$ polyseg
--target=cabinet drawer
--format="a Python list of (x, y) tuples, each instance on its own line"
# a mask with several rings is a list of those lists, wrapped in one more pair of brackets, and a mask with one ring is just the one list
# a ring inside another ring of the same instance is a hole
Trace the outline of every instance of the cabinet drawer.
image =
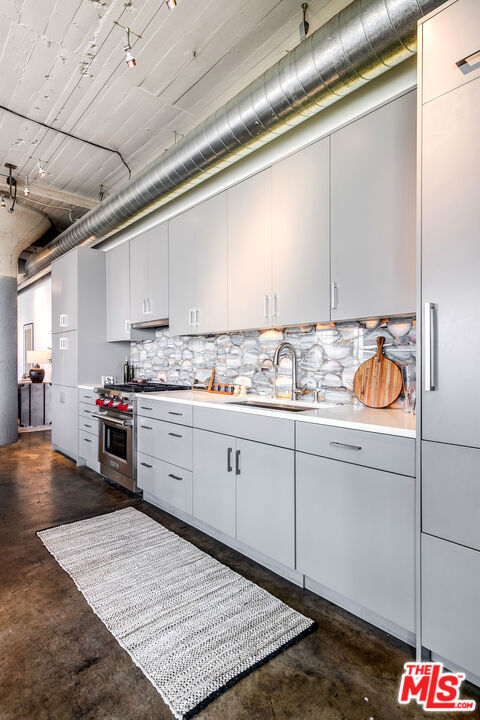
[(161, 421), (150, 418), (138, 418), (137, 426), (137, 451), (189, 470), (192, 470), (192, 429), (187, 427)]
[(93, 435), (80, 429), (79, 434), (79, 457), (84, 459), (89, 467), (96, 470), (98, 466), (98, 436)]
[(422, 528), (424, 532), (480, 550), (480, 450), (476, 449), (431, 442), (422, 442)]
[(253, 413), (239, 411), (223, 410), (194, 406), (193, 411), (193, 423), (196, 428), (202, 429), (268, 444), (293, 449), (295, 440), (294, 421), (275, 417), (258, 415)]
[(405, 475), (415, 476), (415, 443), (414, 439), (347, 429), (304, 422), (298, 422), (296, 429), (296, 449), (303, 452)]
[(96, 406), (89, 405), (86, 403), (80, 402), (79, 405), (79, 416), (85, 419), (95, 419), (91, 417), (93, 413), (97, 412), (97, 410)]
[(137, 482), (139, 487), (143, 492), (146, 499), (163, 501), (188, 514), (192, 514), (192, 472), (149, 456), (138, 453), (137, 460)]
[(91, 405), (95, 405), (96, 400), (99, 396), (92, 390), (88, 390), (80, 387), (78, 391), (79, 395), (79, 403), (82, 403)]
[(480, 5), (478, 0), (460, 0), (439, 13), (423, 24), (423, 103), (427, 102), (438, 96), (466, 83), (480, 75), (480, 36), (479, 32), (480, 22)]
[(79, 429), (83, 431), (93, 435), (98, 436), (99, 428), (99, 422), (97, 418), (90, 418), (80, 415), (79, 418)]
[(422, 535), (422, 645), (447, 660), (479, 677), (480, 673), (480, 654), (478, 648), (478, 640), (480, 633), (480, 553), (476, 551), (427, 535)]
[(148, 417), (189, 426), (192, 426), (192, 406), (187, 404), (156, 400), (149, 400), (148, 397), (136, 398), (136, 409), (137, 415), (144, 417)]

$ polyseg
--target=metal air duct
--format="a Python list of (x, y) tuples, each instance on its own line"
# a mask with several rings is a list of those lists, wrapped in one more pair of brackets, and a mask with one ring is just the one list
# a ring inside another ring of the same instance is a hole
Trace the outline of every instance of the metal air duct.
[(123, 189), (110, 196), (60, 235), (26, 265), (27, 275), (32, 275), (75, 246), (92, 243), (121, 229), (227, 166), (378, 76), (416, 52), (417, 20), (442, 4), (443, 0), (355, 0), (246, 88), (188, 134), (136, 177)]

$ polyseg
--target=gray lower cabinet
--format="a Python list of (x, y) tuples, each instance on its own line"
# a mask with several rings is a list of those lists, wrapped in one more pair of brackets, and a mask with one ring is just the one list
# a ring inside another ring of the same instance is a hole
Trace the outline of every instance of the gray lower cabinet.
[(137, 481), (139, 488), (143, 490), (144, 498), (150, 501), (164, 503), (187, 514), (192, 514), (192, 472), (144, 454), (138, 452), (137, 459)]
[(342, 128), (331, 135), (331, 242), (332, 320), (411, 313), (416, 311), (416, 92), (410, 92)]
[(100, 464), (98, 460), (98, 434), (93, 434), (88, 430), (79, 429), (78, 452), (79, 464), (80, 460), (84, 460), (86, 465), (93, 470), (100, 473)]
[(266, 556), (292, 569), (295, 565), (295, 464), (294, 451), (250, 441), (236, 439), (235, 444), (236, 496), (236, 536), (238, 540)]
[(297, 569), (329, 590), (410, 632), (415, 631), (414, 597), (415, 525), (415, 482), (414, 478), (296, 452), (296, 513)]
[(422, 446), (422, 528), (424, 532), (464, 545), (480, 551), (480, 449), (423, 441)]
[(52, 446), (75, 460), (77, 459), (78, 445), (78, 388), (56, 385), (52, 385), (52, 416), (55, 420), (52, 424)]
[(479, 648), (480, 626), (480, 552), (424, 534), (422, 538), (422, 644), (442, 658), (480, 677), (480, 655)]
[(193, 429), (193, 513), (194, 517), (221, 532), (234, 538), (236, 533), (236, 510), (234, 454), (235, 446), (235, 438), (203, 430)]

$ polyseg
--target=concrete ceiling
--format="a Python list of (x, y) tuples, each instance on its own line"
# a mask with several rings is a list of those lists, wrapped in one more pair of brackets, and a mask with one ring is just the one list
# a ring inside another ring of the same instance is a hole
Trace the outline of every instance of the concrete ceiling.
[[(299, 43), (300, 0), (179, 0), (177, 9), (170, 12), (161, 0), (0, 0), (0, 53), (3, 81), (0, 87), (0, 104), (25, 115), (121, 152), (135, 174), (165, 151), (174, 142)], [(127, 171), (116, 155), (63, 136), (0, 110), (0, 163), (7, 161), (18, 165), (17, 173), (46, 188), (97, 200), (100, 183), (107, 193), (128, 182)], [(307, 18), (312, 32), (347, 4), (348, 0), (310, 0)], [(113, 21), (129, 27), (143, 38), (131, 37), (138, 67), (129, 70), (124, 62), (124, 33)], [(55, 222), (64, 223), (69, 212), (54, 217), (45, 205), (44, 209)], [(48, 172), (40, 179), (35, 169), (39, 159)], [(76, 218), (82, 211), (81, 204), (71, 198)]]

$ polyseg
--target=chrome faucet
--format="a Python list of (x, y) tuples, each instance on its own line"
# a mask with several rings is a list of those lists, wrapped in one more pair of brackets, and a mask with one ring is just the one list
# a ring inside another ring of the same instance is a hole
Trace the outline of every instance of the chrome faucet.
[[(280, 356), (284, 350), (288, 350), (292, 357), (292, 399), (296, 400), (303, 394), (303, 390), (297, 387), (298, 365), (297, 355), (295, 349), (291, 343), (285, 341), (278, 345), (275, 351), (273, 359), (273, 365), (276, 371), (279, 366)], [(274, 391), (275, 398), (277, 394), (276, 388), (276, 384), (275, 382)]]

